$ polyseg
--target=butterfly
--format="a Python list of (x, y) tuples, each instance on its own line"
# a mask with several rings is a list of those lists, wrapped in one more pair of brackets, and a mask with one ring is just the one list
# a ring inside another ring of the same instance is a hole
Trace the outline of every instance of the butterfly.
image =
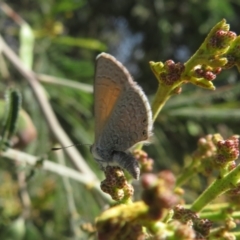
[(94, 104), (95, 126), (95, 142), (91, 147), (91, 151), (95, 160), (104, 168), (109, 165), (117, 166), (128, 171), (135, 179), (138, 179), (140, 174), (140, 170), (138, 162), (130, 152), (130, 149), (136, 144), (148, 140), (152, 133), (152, 129), (153, 125), (151, 108), (147, 98), (140, 86), (134, 81), (126, 68), (110, 54), (102, 53), (96, 57), (96, 65), (94, 87)]

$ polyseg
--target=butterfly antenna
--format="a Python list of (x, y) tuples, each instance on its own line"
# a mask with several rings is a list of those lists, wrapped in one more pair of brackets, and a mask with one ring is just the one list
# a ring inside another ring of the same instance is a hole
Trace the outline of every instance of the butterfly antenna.
[(91, 144), (82, 144), (78, 143), (80, 144), (74, 144), (69, 146), (63, 147), (55, 147), (50, 149), (53, 151), (54, 151), (68, 148), (73, 146), (77, 146), (82, 145), (91, 146)]

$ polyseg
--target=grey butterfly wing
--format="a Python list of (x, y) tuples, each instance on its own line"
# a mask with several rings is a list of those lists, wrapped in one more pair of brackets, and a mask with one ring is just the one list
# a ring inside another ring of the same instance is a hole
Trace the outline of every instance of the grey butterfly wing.
[(151, 134), (152, 128), (152, 115), (150, 106), (146, 96), (140, 87), (132, 79), (129, 73), (124, 66), (115, 59), (114, 60), (115, 67), (114, 71), (120, 72), (122, 77), (121, 79), (117, 78), (113, 80), (120, 84), (122, 90), (118, 97), (116, 102), (112, 109), (111, 113), (102, 130), (101, 135), (96, 143), (98, 147), (104, 151), (108, 152), (115, 151), (125, 151), (137, 143), (143, 141), (147, 140)]
[(91, 151), (95, 159), (103, 166), (115, 164), (127, 170), (134, 178), (138, 179), (140, 172), (139, 164), (131, 154), (126, 153), (124, 152), (137, 143), (148, 139), (151, 134), (152, 128), (152, 115), (150, 106), (146, 96), (139, 86), (134, 82), (129, 73), (123, 65), (110, 55), (102, 52), (97, 58), (97, 62), (94, 87), (95, 101), (95, 142), (91, 148)]

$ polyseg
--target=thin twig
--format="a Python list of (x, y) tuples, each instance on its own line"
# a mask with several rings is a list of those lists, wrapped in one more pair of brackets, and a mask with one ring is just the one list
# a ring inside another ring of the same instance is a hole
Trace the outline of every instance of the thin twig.
[(43, 74), (35, 74), (36, 78), (42, 82), (50, 83), (52, 84), (64, 86), (68, 87), (73, 88), (76, 90), (84, 91), (85, 92), (89, 93), (93, 93), (93, 89), (92, 85), (81, 83), (69, 79), (65, 79), (56, 77)]
[[(31, 200), (28, 193), (27, 187), (26, 176), (24, 171), (17, 171), (17, 176), (19, 187), (19, 194), (21, 198), (23, 208), (22, 217), (26, 220), (28, 220), (30, 216), (31, 210)], [(19, 165), (19, 162), (16, 162), (17, 166)]]
[[(110, 199), (105, 193), (103, 193), (99, 186), (99, 182), (95, 179), (94, 181), (93, 178), (87, 174), (79, 173), (79, 172), (75, 170), (48, 160), (43, 160), (42, 162), (41, 169), (49, 171), (65, 177), (67, 177), (77, 181), (84, 185), (89, 190), (94, 190), (106, 200), (107, 200), (109, 203)], [(0, 153), (0, 157), (5, 157), (11, 160), (19, 162), (28, 164), (32, 166), (36, 166), (39, 160), (40, 159), (36, 157), (26, 153), (12, 149), (9, 148), (9, 149)]]
[(14, 22), (20, 26), (24, 24), (26, 24), (26, 23), (23, 18), (19, 15), (18, 15), (16, 11), (15, 11), (8, 5), (4, 2), (0, 2), (0, 7), (3, 12), (9, 17), (13, 20), (14, 20)]
[[(72, 232), (74, 236), (74, 239), (78, 239), (80, 236), (81, 232), (80, 230), (78, 221), (80, 217), (79, 216), (76, 205), (75, 204), (74, 198), (73, 191), (69, 178), (68, 178), (64, 176), (62, 178), (63, 182), (63, 186), (65, 191), (65, 195), (69, 213), (70, 221), (70, 225)], [(57, 157), (58, 162), (63, 166), (65, 166), (65, 161), (63, 152), (59, 151), (54, 153)]]
[[(50, 129), (55, 137), (62, 146), (68, 146), (73, 144), (69, 137), (64, 131), (60, 125), (49, 103), (44, 90), (41, 85), (36, 78), (34, 72), (26, 68), (18, 57), (12, 50), (5, 42), (0, 35), (0, 47), (4, 54), (18, 70), (25, 78), (28, 82), (37, 100)], [(67, 155), (77, 169), (81, 172), (88, 175), (91, 179), (96, 181), (96, 176), (86, 163), (81, 155), (74, 146), (71, 148), (66, 148), (64, 149)]]

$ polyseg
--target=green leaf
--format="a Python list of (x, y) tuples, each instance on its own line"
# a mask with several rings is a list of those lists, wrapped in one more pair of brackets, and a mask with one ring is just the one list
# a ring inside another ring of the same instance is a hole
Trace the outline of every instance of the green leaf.
[(22, 24), (20, 30), (20, 45), (19, 54), (21, 59), (24, 64), (28, 69), (32, 69), (33, 61), (33, 56), (34, 42), (35, 38), (33, 32), (31, 28), (28, 24)]
[(76, 38), (64, 36), (56, 38), (53, 39), (53, 40), (55, 43), (67, 45), (71, 46), (75, 46), (88, 49), (102, 51), (106, 51), (107, 48), (106, 45), (99, 41), (95, 39), (81, 38)]

